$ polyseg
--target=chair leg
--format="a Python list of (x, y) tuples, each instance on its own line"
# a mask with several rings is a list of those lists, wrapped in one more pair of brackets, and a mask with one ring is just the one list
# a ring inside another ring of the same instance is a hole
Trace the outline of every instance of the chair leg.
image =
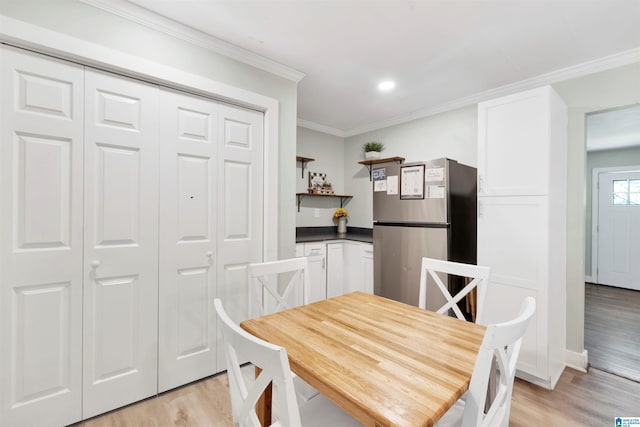
[[(264, 427), (271, 425), (272, 415), (272, 384), (269, 384), (260, 398), (257, 402), (256, 407), (256, 412), (261, 425)], [(260, 374), (262, 370), (256, 366), (255, 369), (255, 377), (257, 378)]]

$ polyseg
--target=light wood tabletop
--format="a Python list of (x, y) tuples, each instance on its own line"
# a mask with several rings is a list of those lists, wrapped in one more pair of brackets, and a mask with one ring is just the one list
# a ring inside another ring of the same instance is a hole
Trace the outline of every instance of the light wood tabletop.
[[(361, 292), (355, 292), (242, 322), (240, 326), (257, 337), (286, 348), (292, 370), (302, 378), (367, 426), (384, 426), (413, 427), (432, 426), (456, 401), (468, 388), (475, 362), (486, 327), (428, 311), (409, 305)], [(262, 416), (270, 416), (267, 410)]]

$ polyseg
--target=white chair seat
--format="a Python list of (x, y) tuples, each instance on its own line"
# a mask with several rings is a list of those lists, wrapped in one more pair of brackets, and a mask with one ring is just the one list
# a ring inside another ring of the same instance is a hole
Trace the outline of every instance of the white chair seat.
[(356, 427), (363, 425), (343, 410), (322, 394), (317, 395), (299, 407), (303, 427)]

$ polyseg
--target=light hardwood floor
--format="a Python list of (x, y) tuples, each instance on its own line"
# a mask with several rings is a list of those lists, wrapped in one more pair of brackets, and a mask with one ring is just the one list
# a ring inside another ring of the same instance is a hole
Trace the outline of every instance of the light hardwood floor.
[[(549, 391), (517, 379), (514, 389), (512, 404), (510, 425), (514, 427), (523, 427), (542, 426), (548, 427), (587, 426), (613, 426), (614, 416), (640, 416), (640, 384), (593, 368), (587, 375), (571, 369), (566, 369), (554, 391)], [(75, 425), (75, 427), (154, 427), (169, 426), (192, 427), (227, 427), (232, 426), (226, 373), (200, 381)]]
[(640, 382), (640, 291), (631, 290), (587, 283), (585, 287), (585, 347), (588, 351), (589, 360), (592, 366)]

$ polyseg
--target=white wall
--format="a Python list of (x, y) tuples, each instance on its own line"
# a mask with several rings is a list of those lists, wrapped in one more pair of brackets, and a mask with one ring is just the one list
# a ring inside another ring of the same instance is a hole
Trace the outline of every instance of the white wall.
[(384, 143), (386, 148), (382, 153), (382, 157), (404, 156), (406, 162), (428, 160), (443, 157), (447, 157), (475, 167), (477, 163), (477, 105), (467, 107), (398, 125), (346, 138), (344, 153), (345, 177), (345, 191), (354, 196), (349, 205), (350, 220), (348, 225), (372, 228), (372, 193), (368, 169), (357, 162), (364, 159), (362, 145), (368, 141), (378, 141)]
[(0, 5), (0, 14), (106, 47), (214, 80), (226, 84), (276, 99), (279, 104), (279, 210), (278, 215), (279, 233), (278, 251), (281, 258), (295, 255), (295, 182), (290, 179), (295, 173), (296, 130), (297, 100), (297, 85), (293, 82), (159, 32), (74, 0), (1, 0)]
[[(296, 192), (306, 192), (308, 187), (308, 171), (314, 172), (327, 173), (327, 180), (331, 183), (336, 194), (345, 194), (345, 186), (344, 173), (345, 169), (344, 156), (345, 146), (343, 138), (304, 128), (298, 126), (297, 133), (297, 155), (316, 159), (305, 164), (304, 177), (301, 176), (301, 163), (297, 161), (296, 170)], [(296, 217), (296, 225), (300, 227), (323, 226), (333, 226), (332, 214), (339, 205), (339, 199), (331, 198), (303, 197), (300, 210)], [(317, 208), (319, 217), (313, 216)], [(347, 203), (345, 207), (349, 211), (351, 207)], [(352, 221), (348, 221), (350, 226)]]

